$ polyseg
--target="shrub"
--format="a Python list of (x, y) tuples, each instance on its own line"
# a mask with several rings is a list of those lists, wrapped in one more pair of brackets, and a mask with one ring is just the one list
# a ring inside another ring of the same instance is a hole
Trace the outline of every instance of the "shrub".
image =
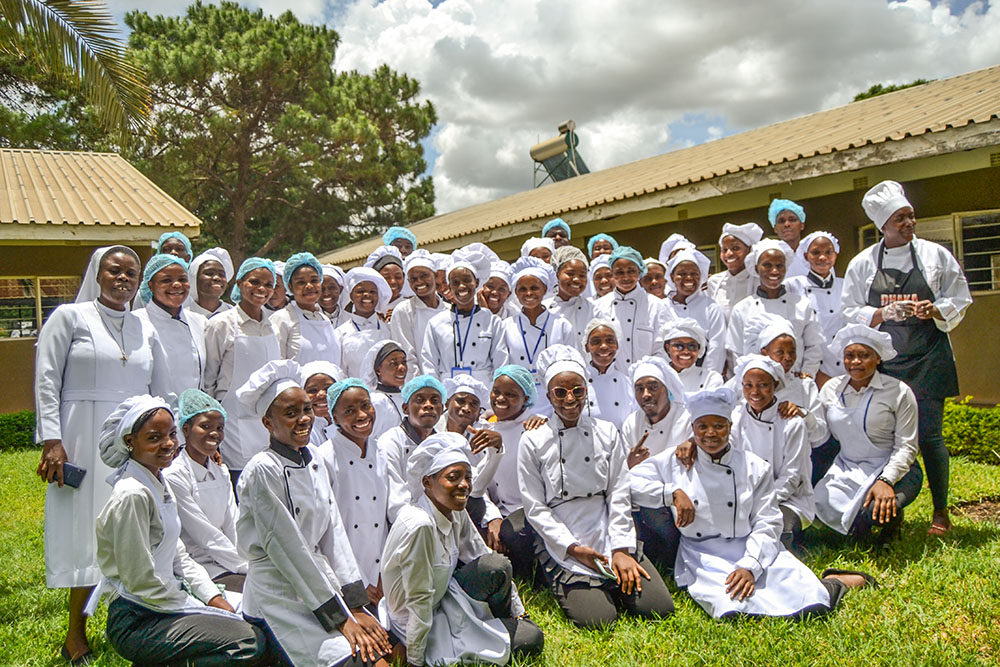
[(34, 434), (35, 426), (35, 417), (33, 411), (25, 410), (19, 412), (0, 414), (0, 451), (7, 451), (36, 446)]
[(962, 455), (978, 462), (994, 464), (1000, 464), (1000, 406), (988, 408), (969, 406), (970, 396), (961, 401), (946, 400), (943, 423), (943, 436), (951, 455)]

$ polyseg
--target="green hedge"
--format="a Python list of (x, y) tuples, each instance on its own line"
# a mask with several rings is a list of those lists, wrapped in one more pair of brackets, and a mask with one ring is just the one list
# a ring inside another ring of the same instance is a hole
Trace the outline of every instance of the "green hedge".
[(35, 446), (34, 437), (35, 420), (33, 411), (25, 410), (12, 413), (0, 414), (0, 451), (7, 451)]
[(967, 397), (962, 401), (947, 400), (945, 404), (943, 428), (943, 434), (949, 450), (954, 455), (963, 455), (975, 461), (995, 465), (1000, 464), (1000, 406), (989, 408), (975, 407), (968, 404), (972, 397)]

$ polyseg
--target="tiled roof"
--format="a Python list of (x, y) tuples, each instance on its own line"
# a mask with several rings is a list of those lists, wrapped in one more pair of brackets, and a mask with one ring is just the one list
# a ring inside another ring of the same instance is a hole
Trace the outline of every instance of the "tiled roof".
[[(446, 241), (525, 221), (546, 219), (576, 210), (585, 209), (770, 165), (946, 130), (1000, 117), (1000, 65), (852, 103), (668, 153), (592, 173), (422, 220), (409, 227), (422, 244)], [(324, 262), (353, 263), (367, 256), (382, 241), (375, 237), (325, 254), (322, 258)]]

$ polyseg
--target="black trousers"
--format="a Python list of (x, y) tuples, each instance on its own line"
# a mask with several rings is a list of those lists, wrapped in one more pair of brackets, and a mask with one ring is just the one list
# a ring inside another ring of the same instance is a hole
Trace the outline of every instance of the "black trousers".
[(947, 509), (950, 469), (950, 455), (942, 435), (944, 403), (944, 399), (918, 399), (918, 438), (919, 446), (926, 470), (927, 481), (931, 491), (934, 510)]
[(264, 665), (267, 644), (264, 633), (258, 628), (238, 618), (206, 613), (160, 613), (119, 597), (110, 603), (106, 634), (111, 644), (122, 657), (139, 665), (188, 665), (200, 667), (232, 665)]
[(639, 507), (638, 511), (633, 513), (633, 518), (636, 526), (639, 539), (643, 544), (643, 552), (660, 570), (671, 576), (674, 570), (680, 541), (680, 533), (670, 509), (665, 507), (657, 508)]
[(893, 487), (896, 493), (897, 511), (897, 517), (885, 524), (876, 523), (873, 514), (873, 504), (862, 508), (851, 527), (850, 534), (856, 537), (864, 537), (870, 534), (872, 528), (876, 526), (885, 527), (895, 526), (902, 522), (903, 515), (901, 510), (912, 502), (920, 492), (923, 480), (923, 472), (919, 464), (915, 460), (909, 470)]
[(814, 487), (826, 474), (840, 451), (840, 443), (831, 436), (827, 441), (816, 447), (812, 448), (810, 456), (812, 465), (812, 471), (811, 482)]

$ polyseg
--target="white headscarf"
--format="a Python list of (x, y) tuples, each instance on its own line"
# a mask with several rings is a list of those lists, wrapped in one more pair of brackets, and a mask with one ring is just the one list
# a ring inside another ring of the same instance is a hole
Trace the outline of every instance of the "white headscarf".
[[(396, 350), (392, 351), (405, 351), (399, 343), (390, 339), (386, 339), (377, 342), (371, 346), (365, 354), (361, 367), (361, 378), (371, 390), (375, 390), (378, 384), (378, 378), (375, 372), (376, 360), (384, 348), (390, 345), (395, 346)], [(392, 355), (392, 352), (387, 353)]]
[[(800, 242), (798, 247), (795, 252), (798, 257), (808, 265), (807, 254), (810, 245), (816, 240), (822, 238), (828, 239), (832, 244), (836, 253), (840, 254), (840, 245), (838, 239), (831, 233), (824, 231), (814, 231), (803, 238)], [(834, 272), (833, 267), (830, 272)]]
[(428, 269), (433, 273), (437, 270), (437, 263), (431, 253), (423, 249), (416, 249), (404, 260), (404, 272), (408, 277), (409, 271), (413, 268), (422, 267)]
[(76, 303), (84, 303), (96, 300), (101, 294), (100, 286), (97, 280), (100, 270), (100, 264), (105, 255), (114, 249), (118, 249), (131, 255), (135, 258), (139, 266), (139, 275), (136, 280), (141, 280), (142, 264), (134, 250), (126, 246), (115, 245), (102, 247), (95, 249), (91, 256), (75, 300)]
[(424, 440), (412, 452), (407, 463), (407, 481), (413, 500), (419, 499), (423, 494), (423, 478), (435, 474), (456, 463), (465, 463), (471, 467), (471, 453), (468, 442), (463, 435), (446, 431), (433, 434)]
[(110, 467), (116, 469), (123, 465), (130, 457), (131, 451), (124, 441), (124, 437), (130, 434), (135, 424), (141, 416), (154, 409), (164, 409), (170, 412), (170, 406), (161, 398), (148, 395), (138, 395), (126, 399), (115, 408), (103, 424), (99, 441), (100, 455), (103, 462)]
[(333, 382), (338, 382), (346, 377), (345, 372), (337, 365), (325, 360), (316, 360), (307, 363), (300, 366), (300, 372), (299, 381), (303, 387), (310, 378), (318, 374), (324, 374), (331, 378)]
[(595, 317), (588, 322), (584, 330), (583, 341), (585, 344), (595, 329), (602, 327), (606, 327), (612, 330), (616, 336), (616, 340), (621, 341), (623, 336), (621, 328), (616, 320), (600, 317)]
[[(221, 264), (227, 286), (234, 276), (235, 268), (229, 252), (225, 248), (214, 247), (206, 250), (195, 257), (189, 265), (188, 271), (190, 290), (184, 305), (188, 307), (194, 304), (197, 298), (197, 279), (200, 268), (208, 261), (215, 261)], [(225, 288), (222, 293), (225, 294)]]
[(361, 282), (371, 282), (377, 287), (378, 299), (375, 310), (380, 313), (385, 312), (391, 298), (391, 289), (383, 276), (372, 268), (364, 267), (356, 267), (349, 270), (346, 275), (344, 288), (341, 293), (339, 303), (343, 309), (350, 303), (350, 294)]
[(651, 356), (645, 356), (631, 364), (628, 370), (630, 381), (633, 386), (640, 378), (651, 377), (657, 380), (667, 388), (668, 397), (671, 402), (684, 403), (684, 387), (676, 371), (671, 367), (667, 361), (659, 357)]

